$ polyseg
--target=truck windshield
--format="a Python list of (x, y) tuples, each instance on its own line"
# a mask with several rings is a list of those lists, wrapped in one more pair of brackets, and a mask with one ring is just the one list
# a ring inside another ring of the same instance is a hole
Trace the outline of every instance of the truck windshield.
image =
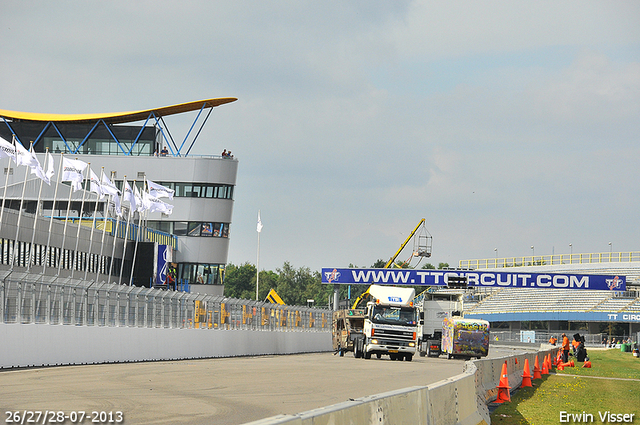
[(414, 326), (416, 323), (416, 318), (415, 309), (411, 307), (394, 307), (377, 305), (373, 308), (371, 321), (375, 323), (409, 326)]

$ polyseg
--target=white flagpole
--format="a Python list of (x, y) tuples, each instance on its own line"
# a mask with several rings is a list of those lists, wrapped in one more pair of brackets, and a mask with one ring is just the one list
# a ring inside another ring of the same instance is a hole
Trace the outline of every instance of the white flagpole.
[[(5, 206), (5, 200), (7, 196), (8, 184), (9, 176), (11, 168), (11, 162), (12, 162), (10, 157), (8, 157), (8, 162), (4, 189), (2, 201), (2, 205), (0, 211), (0, 229), (2, 228), (4, 208)], [(12, 135), (12, 142), (14, 143), (14, 147), (15, 149), (15, 135)], [(14, 154), (18, 153), (14, 150)], [(16, 170), (17, 168), (17, 161), (16, 163)]]
[[(78, 252), (78, 248), (80, 236), (80, 231), (82, 224), (82, 214), (84, 206), (87, 190), (86, 186), (82, 189), (83, 193), (80, 210), (79, 211), (79, 215), (75, 247), (73, 257), (72, 267), (71, 274), (71, 278), (73, 278), (76, 267), (77, 269), (78, 256), (79, 256)], [(90, 168), (91, 163), (87, 163), (87, 165), (85, 168), (87, 176), (83, 176), (83, 181), (86, 182), (89, 176)]]
[[(126, 250), (130, 223), (131, 211), (131, 206), (130, 204), (127, 217), (124, 242), (122, 260), (121, 268), (119, 278), (118, 284), (122, 284), (122, 278), (126, 255)], [(123, 195), (125, 192), (125, 188), (127, 183), (126, 176), (124, 176), (122, 191)], [(124, 199), (124, 194), (123, 197)]]
[(259, 209), (258, 216), (257, 231), (258, 235), (257, 242), (257, 262), (256, 267), (257, 271), (256, 280), (256, 301), (259, 301), (259, 270), (260, 248), (260, 235), (262, 228), (262, 224), (260, 216), (260, 211)]
[[(88, 255), (89, 257), (89, 261), (85, 270), (84, 280), (86, 281), (89, 269), (89, 263), (91, 263), (92, 249), (93, 239), (96, 223), (96, 219), (99, 201), (100, 199), (100, 195), (96, 193), (96, 202), (94, 210), (89, 245), (89, 251)], [(100, 182), (102, 182), (103, 173), (105, 168), (102, 168), (100, 179)], [(99, 269), (100, 258), (98, 256), (98, 267)]]
[(60, 158), (60, 163), (58, 175), (58, 179), (56, 183), (56, 187), (54, 193), (53, 203), (51, 212), (47, 242), (46, 253), (47, 256), (44, 263), (43, 270), (43, 276), (46, 270), (48, 260), (51, 256), (50, 249), (50, 242), (52, 230), (52, 225), (55, 208), (56, 200), (62, 172), (63, 158), (64, 153), (61, 153)]
[[(132, 268), (131, 270), (129, 286), (132, 286), (133, 278), (133, 273), (135, 265), (136, 258), (137, 252), (138, 242), (141, 237), (142, 229), (142, 213), (138, 212), (139, 216), (138, 223), (138, 227), (136, 235), (136, 238), (132, 263)], [(132, 188), (132, 194), (131, 196), (135, 198), (135, 194)], [(144, 187), (144, 182), (143, 184), (143, 189)], [(135, 186), (135, 182), (134, 180), (134, 184)]]
[(70, 211), (70, 207), (73, 190), (73, 183), (69, 188), (70, 194), (69, 192), (69, 197), (67, 207), (65, 219), (63, 230), (63, 237), (61, 247), (61, 252), (59, 260), (57, 276), (61, 275), (60, 274), (61, 268), (64, 257), (66, 234), (68, 220)]
[[(115, 255), (115, 251), (118, 233), (120, 221), (121, 216), (120, 218), (117, 213), (117, 209), (116, 212), (116, 227), (114, 235), (114, 239), (112, 248), (112, 252), (110, 265), (109, 270), (109, 281), (111, 278), (112, 274)], [(114, 211), (115, 209), (115, 200), (114, 202)]]
[[(11, 261), (11, 266), (10, 270), (13, 270), (14, 265), (17, 255), (18, 245), (18, 240), (20, 227), (20, 223), (22, 214), (22, 210), (26, 186), (30, 170), (30, 169), (27, 165), (25, 168), (25, 176), (19, 208), (16, 230), (16, 235), (14, 243), (13, 255)], [(17, 152), (16, 150), (16, 155), (18, 155)]]
[[(30, 270), (32, 261), (34, 260), (34, 254), (33, 256), (35, 238), (36, 228), (37, 223), (38, 215), (40, 208), (41, 193), (44, 181), (41, 178), (40, 184), (38, 198), (36, 206), (31, 242), (29, 252), (29, 261), (27, 267), (27, 273)], [(45, 157), (45, 169), (47, 165), (46, 163), (47, 159), (48, 148), (46, 148)]]
[[(112, 197), (110, 194), (105, 205), (103, 216), (103, 231), (101, 243), (98, 270), (96, 276), (96, 282), (98, 282), (100, 276), (102, 264), (102, 258), (104, 245), (104, 241), (106, 233), (107, 222), (109, 206)], [(104, 175), (104, 167), (102, 167), (102, 175)], [(102, 182), (102, 177), (101, 180)]]

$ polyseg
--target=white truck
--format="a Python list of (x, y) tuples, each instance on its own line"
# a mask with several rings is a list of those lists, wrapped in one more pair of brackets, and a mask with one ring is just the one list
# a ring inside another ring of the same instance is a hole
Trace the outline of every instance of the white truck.
[(353, 345), (354, 357), (369, 359), (374, 355), (379, 358), (383, 355), (389, 355), (392, 360), (400, 360), (411, 361), (417, 349), (417, 311), (413, 304), (413, 300), (415, 296), (415, 290), (410, 288), (376, 285), (371, 285), (368, 291), (371, 300), (367, 302), (362, 333), (354, 338)]
[(418, 305), (419, 317), (419, 352), (420, 356), (438, 357), (442, 352), (442, 342), (443, 320), (450, 319), (455, 315), (459, 315), (462, 308), (461, 303), (455, 297), (443, 299), (429, 299), (426, 295), (422, 303), (419, 307)]

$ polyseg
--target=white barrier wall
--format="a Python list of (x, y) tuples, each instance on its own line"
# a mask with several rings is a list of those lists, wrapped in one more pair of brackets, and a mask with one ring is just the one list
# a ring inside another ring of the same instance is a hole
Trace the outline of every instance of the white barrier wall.
[(331, 332), (326, 332), (186, 329), (118, 327), (79, 326), (36, 324), (0, 324), (0, 368), (116, 362), (124, 362), (260, 355), (287, 354), (332, 351)]
[(487, 404), (496, 399), (497, 392), (496, 388), (499, 382), (503, 364), (507, 362), (507, 371), (510, 387), (514, 389), (521, 385), (525, 358), (529, 359), (530, 373), (533, 374), (535, 355), (539, 356), (539, 363), (547, 353), (556, 354), (557, 348), (542, 351), (499, 358), (470, 361), (465, 364), (465, 371), (461, 374), (424, 387), (413, 387), (359, 399), (305, 412), (295, 415), (281, 415), (252, 422), (246, 425), (326, 425), (340, 424), (363, 425), (373, 424), (388, 425), (406, 424), (417, 425), (486, 425), (491, 423)]

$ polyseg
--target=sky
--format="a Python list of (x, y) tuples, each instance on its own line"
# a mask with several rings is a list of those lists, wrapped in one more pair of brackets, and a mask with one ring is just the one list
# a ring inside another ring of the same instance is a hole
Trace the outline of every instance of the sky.
[[(640, 251), (640, 142), (640, 2), (571, 1), (298, 1), (169, 1), (3, 0), (0, 18), (0, 109), (49, 113), (103, 113), (145, 109), (210, 98), (237, 97), (238, 101), (214, 109), (192, 152), (196, 154), (218, 154), (228, 148), (239, 161), (228, 262), (238, 264), (258, 262), (257, 211), (264, 226), (259, 239), (259, 268), (274, 271), (288, 261), (294, 268), (369, 267), (378, 259), (389, 260), (423, 217), (433, 239), (432, 256), (421, 263), (458, 265), (460, 260), (574, 253)], [(185, 135), (194, 116), (167, 118), (172, 134)], [(397, 259), (408, 260), (414, 245), (411, 241)]]

